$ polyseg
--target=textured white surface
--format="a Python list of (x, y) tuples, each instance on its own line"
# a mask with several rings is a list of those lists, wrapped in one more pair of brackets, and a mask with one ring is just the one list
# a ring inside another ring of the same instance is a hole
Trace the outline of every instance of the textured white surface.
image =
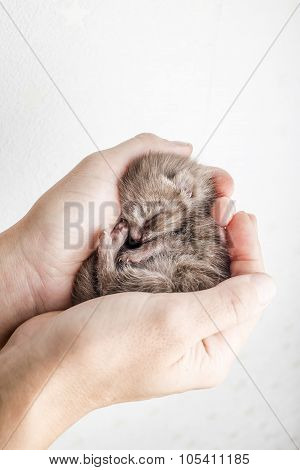
[[(44, 64), (100, 148), (108, 147), (142, 131), (154, 132), (166, 138), (192, 141), (196, 154), (296, 4), (297, 0), (193, 0), (185, 1), (107, 0), (73, 1), (3, 0), (5, 5)], [(241, 354), (241, 360), (290, 433), (300, 444), (299, 269), (300, 264), (298, 191), (300, 132), (300, 11), (298, 11), (203, 153), (201, 161), (226, 168), (236, 180), (235, 197), (238, 207), (257, 214), (267, 269), (277, 280), (278, 294)], [(239, 364), (235, 365), (226, 383), (216, 390), (195, 392), (152, 401), (117, 406), (92, 413), (70, 429), (53, 444), (52, 449), (103, 448), (233, 448), (276, 449), (291, 448), (292, 444)], [(1, 108), (0, 113), (1, 231), (17, 221), (41, 194), (85, 155), (95, 149), (4, 12), (0, 9)]]

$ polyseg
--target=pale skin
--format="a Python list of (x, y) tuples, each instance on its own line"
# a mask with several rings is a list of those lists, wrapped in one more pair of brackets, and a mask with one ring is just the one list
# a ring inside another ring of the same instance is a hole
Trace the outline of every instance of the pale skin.
[[(116, 147), (88, 157), (43, 196), (20, 222), (0, 236), (1, 288), (0, 344), (4, 345), (0, 352), (0, 447), (7, 449), (35, 449), (46, 448), (69, 426), (91, 410), (121, 402), (143, 400), (194, 389), (213, 387), (225, 379), (235, 356), (243, 345), (262, 312), (274, 295), (274, 284), (270, 277), (265, 274), (257, 234), (255, 216), (241, 212), (231, 216), (226, 210), (233, 186), (231, 177), (222, 170), (215, 169), (215, 181), (219, 197), (215, 206), (214, 217), (219, 224), (227, 225), (227, 235), (232, 259), (231, 266), (232, 278), (211, 289), (195, 293), (167, 294), (123, 293), (92, 300), (70, 308), (70, 296), (73, 279), (81, 263), (92, 251), (90, 242), (98, 239), (99, 233), (90, 233), (87, 217), (83, 222), (85, 237), (84, 244), (80, 249), (64, 250), (63, 201), (79, 200), (85, 207), (91, 199), (99, 203), (109, 200), (118, 204), (116, 186), (117, 178), (133, 157), (148, 151), (172, 152), (188, 156), (192, 150), (191, 145), (167, 141), (150, 134), (142, 134)], [(119, 214), (115, 211), (108, 215), (100, 231), (112, 229)]]

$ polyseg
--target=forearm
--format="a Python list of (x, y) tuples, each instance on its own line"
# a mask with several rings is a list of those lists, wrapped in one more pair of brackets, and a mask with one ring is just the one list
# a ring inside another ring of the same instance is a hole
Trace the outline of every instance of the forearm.
[(6, 231), (0, 234), (0, 291), (1, 295), (0, 314), (0, 349), (7, 339), (20, 324), (37, 313), (38, 308), (36, 300), (36, 294), (35, 285), (39, 283), (38, 275), (27, 260), (22, 243), (22, 239), (23, 221), (20, 222)]
[(41, 334), (41, 341), (38, 337), (33, 339), (26, 335), (14, 344), (10, 345), (11, 341), (0, 351), (0, 449), (45, 449), (67, 428), (89, 411), (83, 405), (77, 394), (74, 393), (73, 378), (73, 372), (60, 367), (60, 360), (62, 353), (59, 347), (42, 349), (38, 343), (46, 341)]

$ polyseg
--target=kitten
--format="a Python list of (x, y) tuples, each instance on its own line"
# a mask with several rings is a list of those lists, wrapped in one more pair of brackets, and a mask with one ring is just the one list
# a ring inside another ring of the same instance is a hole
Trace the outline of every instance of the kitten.
[(230, 277), (229, 258), (222, 230), (215, 222), (210, 212), (216, 196), (211, 171), (189, 158), (176, 155), (152, 153), (137, 158), (130, 164), (118, 183), (121, 211), (121, 215), (112, 233), (103, 232), (100, 237), (98, 249), (84, 262), (75, 279), (72, 296), (73, 303), (77, 304), (95, 297), (126, 291), (167, 292), (183, 292), (207, 289)]

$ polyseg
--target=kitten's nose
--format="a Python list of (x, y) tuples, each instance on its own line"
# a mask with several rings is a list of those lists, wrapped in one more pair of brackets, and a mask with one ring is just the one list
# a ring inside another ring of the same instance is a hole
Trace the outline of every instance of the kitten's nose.
[(135, 248), (139, 246), (140, 246), (141, 242), (142, 234), (142, 230), (138, 228), (131, 228), (129, 233), (127, 242), (130, 249), (131, 248)]
[(142, 235), (142, 229), (135, 227), (130, 229), (130, 237), (133, 241), (137, 242), (141, 241)]

